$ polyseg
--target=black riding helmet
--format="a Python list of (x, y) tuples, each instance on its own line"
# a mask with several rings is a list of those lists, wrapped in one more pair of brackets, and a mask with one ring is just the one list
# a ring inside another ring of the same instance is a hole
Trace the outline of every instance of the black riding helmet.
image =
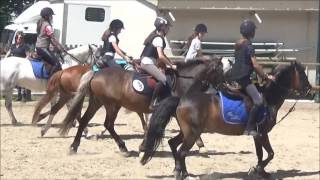
[(204, 24), (197, 24), (195, 28), (195, 31), (198, 33), (207, 33), (207, 26)]
[(249, 38), (253, 38), (255, 34), (255, 32), (256, 26), (254, 22), (250, 20), (244, 20), (240, 26), (240, 33), (245, 37)]
[(47, 18), (50, 16), (54, 15), (54, 12), (53, 11), (50, 7), (46, 7), (42, 9), (40, 13), (40, 16), (46, 19)]
[(120, 29), (124, 29), (124, 25), (122, 21), (118, 19), (116, 19), (112, 21), (109, 26), (109, 29), (114, 30)]
[(159, 17), (161, 16), (157, 17), (154, 23), (154, 25), (158, 31), (162, 29), (160, 28), (164, 25), (170, 25), (169, 21), (165, 18), (163, 17)]

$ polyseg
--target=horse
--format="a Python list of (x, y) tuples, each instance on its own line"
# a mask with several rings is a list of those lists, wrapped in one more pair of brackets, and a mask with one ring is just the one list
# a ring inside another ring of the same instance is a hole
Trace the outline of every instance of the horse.
[[(175, 97), (168, 98), (160, 102), (159, 108), (154, 111), (150, 120), (150, 124), (145, 139), (146, 142), (145, 153), (140, 161), (143, 166), (150, 161), (163, 135), (164, 130), (169, 120), (172, 110), (167, 108), (173, 104), (178, 104), (176, 111), (177, 119), (180, 130), (179, 134), (168, 141), (170, 147), (175, 161), (174, 175), (178, 179), (184, 178), (188, 176), (185, 160), (186, 155), (193, 145), (200, 134), (205, 132), (212, 133), (218, 133), (226, 135), (242, 135), (245, 128), (245, 124), (229, 124), (224, 121), (222, 111), (220, 99), (217, 94), (208, 94), (193, 90), (190, 87), (190, 91), (185, 94), (180, 100)], [(280, 65), (274, 69), (276, 81), (269, 82), (265, 87), (262, 93), (266, 103), (269, 114), (263, 122), (258, 126), (260, 135), (254, 137), (255, 146), (258, 162), (254, 170), (259, 176), (266, 177), (271, 176), (264, 169), (274, 156), (274, 152), (269, 140), (268, 134), (276, 124), (276, 119), (278, 110), (284, 102), (285, 98), (293, 91), (297, 91), (303, 95), (308, 95), (312, 88), (304, 71), (304, 67), (299, 63), (295, 62), (289, 65), (284, 66)], [(267, 158), (263, 161), (263, 147), (268, 154)], [(176, 148), (181, 144), (179, 150)]]
[[(66, 117), (60, 130), (59, 130), (62, 135), (66, 134), (72, 126), (72, 122), (76, 115), (78, 110), (81, 106), (83, 100), (86, 94), (89, 93), (89, 104), (87, 109), (81, 119), (80, 124), (75, 138), (70, 148), (70, 153), (76, 153), (79, 145), (82, 132), (98, 109), (103, 105), (106, 110), (106, 115), (104, 125), (116, 142), (121, 152), (125, 155), (129, 155), (124, 142), (114, 130), (114, 124), (120, 107), (124, 107), (139, 114), (140, 118), (143, 118), (143, 113), (150, 113), (149, 105), (151, 97), (136, 92), (132, 87), (133, 82), (132, 81), (134, 74), (133, 72), (123, 70), (119, 68), (106, 68), (94, 75), (93, 78), (87, 78), (92, 76), (88, 74), (83, 75), (78, 92), (74, 99), (74, 101)], [(221, 59), (215, 58), (211, 61), (193, 61), (176, 63), (177, 67), (176, 73), (171, 70), (172, 84), (172, 90), (177, 96), (180, 93), (184, 93), (190, 87), (190, 81), (194, 81), (194, 78), (198, 76), (204, 72), (212, 74), (216, 74), (218, 67), (222, 67)], [(214, 78), (206, 78), (213, 82)]]
[[(33, 71), (33, 68), (28, 58), (22, 58), (11, 56), (0, 61), (0, 77), (1, 81), (0, 82), (0, 89), (1, 95), (5, 95), (5, 106), (10, 116), (13, 125), (16, 125), (18, 122), (12, 110), (12, 95), (14, 87), (18, 86), (33, 90), (39, 91), (43, 91), (46, 89), (48, 80), (46, 79), (40, 79), (36, 77)], [(84, 63), (90, 63), (94, 60), (93, 57), (93, 49), (98, 49), (91, 45), (87, 46), (82, 46), (68, 51), (63, 59), (62, 68), (65, 69), (65, 68)]]

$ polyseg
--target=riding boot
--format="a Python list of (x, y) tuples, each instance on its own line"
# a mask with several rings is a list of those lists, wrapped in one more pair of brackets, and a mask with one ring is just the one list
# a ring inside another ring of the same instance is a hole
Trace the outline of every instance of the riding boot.
[(21, 90), (22, 92), (21, 88), (22, 89), (21, 87), (17, 87), (17, 94), (18, 92), (16, 101), (21, 101), (22, 99), (22, 95)]
[(56, 72), (62, 69), (60, 64), (56, 64), (58, 65), (53, 66), (49, 74), (50, 77)]
[(32, 101), (31, 96), (31, 90), (27, 89), (24, 89), (24, 97), (25, 101)]
[(253, 107), (251, 108), (248, 120), (245, 131), (244, 131), (243, 135), (246, 135), (257, 136), (258, 134), (256, 126), (256, 121), (258, 117), (259, 110), (259, 106), (257, 105), (253, 105)]
[(153, 91), (153, 93), (150, 103), (149, 108), (152, 112), (155, 109), (159, 102), (159, 99), (161, 94), (165, 87), (165, 85), (161, 82), (157, 82), (157, 83)]

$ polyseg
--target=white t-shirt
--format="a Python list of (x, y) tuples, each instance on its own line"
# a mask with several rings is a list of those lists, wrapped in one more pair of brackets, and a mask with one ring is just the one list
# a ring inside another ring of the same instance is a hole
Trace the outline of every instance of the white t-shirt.
[(201, 42), (199, 38), (197, 37), (195, 37), (192, 41), (187, 53), (185, 60), (186, 61), (187, 61), (196, 57), (198, 50), (202, 49), (201, 48)]
[[(159, 47), (163, 48), (163, 41), (161, 37), (155, 37), (152, 42), (153, 46), (157, 47), (155, 48)], [(141, 61), (141, 63), (146, 64), (156, 64), (156, 59), (155, 59), (151, 57), (143, 57)]]
[[(112, 42), (116, 43), (117, 41), (115, 35), (114, 36), (113, 34), (109, 36), (108, 41), (110, 43), (114, 43)], [(114, 58), (115, 54), (112, 52), (106, 52), (105, 55), (113, 56)]]

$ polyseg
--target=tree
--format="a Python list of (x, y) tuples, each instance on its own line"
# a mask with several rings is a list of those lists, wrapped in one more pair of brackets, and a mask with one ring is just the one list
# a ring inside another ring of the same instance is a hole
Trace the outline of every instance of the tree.
[(19, 15), (27, 8), (35, 2), (37, 1), (33, 0), (2, 0), (2, 4), (0, 8), (0, 32), (2, 32), (2, 31), (7, 24), (9, 24), (11, 20)]

